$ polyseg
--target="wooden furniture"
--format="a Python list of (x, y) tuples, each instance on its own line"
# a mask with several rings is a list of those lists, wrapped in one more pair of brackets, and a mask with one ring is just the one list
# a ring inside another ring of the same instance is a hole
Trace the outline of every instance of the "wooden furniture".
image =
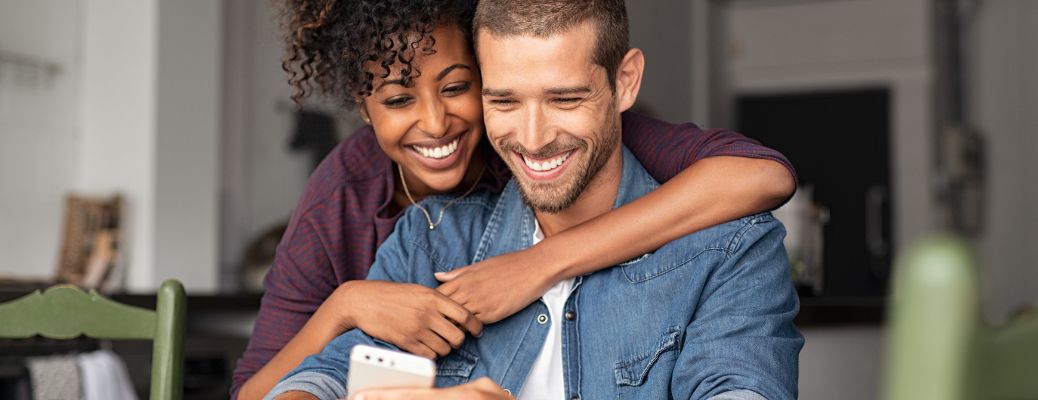
[(183, 392), (183, 344), (185, 328), (186, 298), (183, 286), (177, 280), (166, 280), (158, 291), (155, 310), (130, 306), (109, 300), (91, 289), (89, 293), (70, 285), (56, 285), (42, 292), (38, 290), (20, 298), (0, 305), (0, 338), (29, 338), (37, 335), (54, 339), (72, 339), (82, 335), (98, 339), (127, 340), (152, 340), (152, 362), (150, 399), (181, 399)]

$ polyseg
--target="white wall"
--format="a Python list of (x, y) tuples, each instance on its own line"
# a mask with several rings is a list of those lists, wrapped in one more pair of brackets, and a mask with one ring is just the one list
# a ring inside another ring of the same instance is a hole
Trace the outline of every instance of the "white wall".
[(190, 291), (215, 291), (218, 286), (218, 197), (221, 109), (223, 6), (220, 1), (204, 0), (164, 0), (159, 3), (156, 109), (155, 208), (155, 282), (170, 278), (180, 279)]
[(81, 18), (83, 27), (79, 43), (83, 65), (81, 74), (82, 88), (79, 104), (81, 141), (76, 190), (101, 196), (119, 192), (125, 196), (126, 206), (123, 224), (125, 241), (122, 249), (129, 287), (143, 289), (154, 285), (155, 201), (155, 162), (156, 69), (157, 1), (114, 0), (102, 2), (83, 2), (84, 12)]
[[(77, 129), (77, 94), (80, 87), (77, 39), (81, 3), (74, 0), (50, 0), (38, 1), (0, 0), (0, 52), (25, 56), (61, 66), (60, 72), (52, 77), (43, 76), (37, 81), (21, 76), (25, 71), (12, 69), (12, 65), (0, 62), (0, 255), (0, 276), (12, 276), (42, 279), (54, 275), (60, 243), (64, 194), (75, 185), (78, 147), (80, 139)], [(32, 36), (32, 43), (21, 39)]]
[(12, 1), (2, 0), (0, 7), (0, 51), (22, 54), (57, 63), (63, 71), (47, 84), (35, 87), (9, 82), (0, 75), (0, 250), (4, 253), (0, 274), (46, 279), (52, 277), (61, 235), (62, 198), (70, 191), (96, 195), (123, 194), (126, 201), (122, 254), (130, 290), (152, 290), (166, 277), (183, 280), (189, 291), (213, 291), (216, 287), (217, 196), (220, 108), (219, 100), (222, 22), (221, 3), (207, 0)]
[(83, 43), (82, 142), (78, 190), (90, 193), (123, 193), (127, 198), (126, 243), (128, 289), (146, 291), (156, 288), (162, 280), (173, 278), (181, 280), (189, 292), (210, 292), (217, 288), (216, 246), (217, 170), (216, 156), (218, 152), (221, 4), (209, 1), (151, 1), (123, 0), (85, 3)]
[(255, 30), (251, 36), (251, 43), (244, 44), (253, 46), (251, 71), (252, 79), (252, 95), (250, 99), (252, 124), (248, 170), (250, 174), (250, 232), (255, 234), (270, 227), (274, 224), (287, 220), (305, 186), (310, 167), (310, 159), (306, 153), (291, 153), (286, 150), (292, 131), (293, 115), (288, 111), (278, 109), (278, 103), (286, 104), (290, 101), (291, 90), (286, 80), (285, 72), (281, 69), (282, 43), (278, 37), (272, 9), (265, 3), (258, 3), (252, 13)]
[(979, 242), (979, 248), (985, 282), (986, 311), (992, 320), (999, 321), (1026, 302), (1038, 304), (1038, 195), (1038, 79), (1038, 46), (1038, 2), (1026, 0), (983, 1), (973, 29), (971, 45), (973, 52), (970, 62), (972, 117), (980, 131), (987, 138), (988, 194), (985, 211), (987, 222)]
[(692, 2), (685, 0), (657, 0), (653, 1), (627, 1), (626, 5), (630, 22), (631, 46), (639, 48), (645, 53), (646, 65), (641, 89), (636, 108), (662, 119), (674, 122), (682, 122), (691, 121), (692, 81), (692, 24), (688, 21), (692, 14)]

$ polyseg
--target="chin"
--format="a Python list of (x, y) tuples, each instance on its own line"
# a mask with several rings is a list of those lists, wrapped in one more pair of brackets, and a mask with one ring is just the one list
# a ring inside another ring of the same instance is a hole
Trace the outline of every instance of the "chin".
[(452, 169), (448, 171), (443, 171), (433, 174), (428, 175), (424, 181), (428, 187), (438, 193), (448, 193), (453, 191), (458, 188), (465, 176), (465, 168), (460, 168), (457, 170)]

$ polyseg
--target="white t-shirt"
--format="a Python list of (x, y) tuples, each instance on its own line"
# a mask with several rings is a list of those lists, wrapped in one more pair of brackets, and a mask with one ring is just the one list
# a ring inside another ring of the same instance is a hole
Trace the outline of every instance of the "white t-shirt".
[[(561, 400), (565, 398), (565, 388), (562, 353), (562, 324), (565, 304), (573, 288), (575, 279), (568, 279), (557, 284), (548, 290), (541, 299), (546, 306), (549, 312), (546, 323), (550, 323), (549, 331), (541, 351), (534, 363), (518, 396), (518, 400), (544, 400), (557, 399)], [(535, 230), (533, 236), (533, 245), (538, 243), (545, 238), (539, 224), (535, 218)]]

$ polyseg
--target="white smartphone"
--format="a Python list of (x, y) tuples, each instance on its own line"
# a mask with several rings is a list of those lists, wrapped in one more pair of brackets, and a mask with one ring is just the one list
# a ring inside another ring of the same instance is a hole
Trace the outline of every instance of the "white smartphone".
[(431, 360), (406, 353), (364, 345), (357, 345), (352, 349), (350, 359), (350, 366), (348, 374), (348, 398), (352, 399), (355, 394), (365, 389), (407, 387), (408, 388), (429, 388), (434, 385), (435, 377), (435, 365)]

